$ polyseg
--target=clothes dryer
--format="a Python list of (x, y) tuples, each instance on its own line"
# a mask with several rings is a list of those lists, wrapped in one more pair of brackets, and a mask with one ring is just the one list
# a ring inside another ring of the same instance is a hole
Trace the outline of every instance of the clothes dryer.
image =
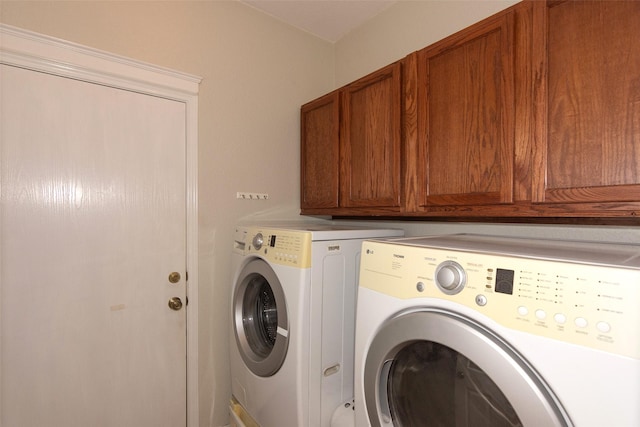
[(353, 397), (353, 360), (355, 325), (355, 306), (361, 244), (365, 238), (403, 236), (403, 231), (316, 225), (292, 225), (237, 226), (234, 239), (233, 260), (234, 275), (231, 309), (231, 336), (230, 351), (232, 394), (231, 414), (236, 424), (251, 419), (263, 427), (305, 426), (314, 427), (328, 427), (333, 412), (341, 403)]
[(574, 427), (632, 427), (640, 424), (640, 246), (455, 235), (449, 236), (364, 242), (358, 296), (355, 365), (355, 422), (358, 427), (381, 426)]

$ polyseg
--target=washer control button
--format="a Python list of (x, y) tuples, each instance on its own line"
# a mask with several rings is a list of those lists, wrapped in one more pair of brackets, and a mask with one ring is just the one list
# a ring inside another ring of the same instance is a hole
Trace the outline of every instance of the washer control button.
[(596, 327), (598, 330), (599, 331), (603, 333), (607, 333), (611, 331), (611, 326), (608, 322), (600, 321), (596, 323)]
[(479, 294), (475, 297), (475, 301), (478, 306), (484, 306), (486, 305), (488, 301), (486, 296), (481, 294)]
[(416, 288), (418, 292), (423, 292), (425, 288), (425, 286), (423, 282), (419, 282), (416, 284)]
[(537, 309), (535, 312), (535, 316), (540, 320), (544, 320), (546, 317), (546, 313), (545, 311), (541, 309)]
[(517, 310), (519, 315), (523, 316), (527, 316), (529, 313), (529, 311), (527, 307), (523, 306), (519, 306)]
[(585, 328), (588, 324), (587, 320), (585, 318), (581, 317), (577, 317), (575, 320), (575, 325), (580, 328)]
[(562, 313), (556, 313), (554, 316), (554, 320), (559, 324), (563, 324), (566, 323), (566, 316)]

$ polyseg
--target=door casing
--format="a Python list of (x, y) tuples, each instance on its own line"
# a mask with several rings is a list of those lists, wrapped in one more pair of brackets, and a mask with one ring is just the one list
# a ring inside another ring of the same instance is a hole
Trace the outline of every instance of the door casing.
[(187, 427), (199, 426), (198, 389), (198, 232), (197, 198), (198, 190), (197, 148), (198, 140), (198, 96), (200, 77), (195, 76), (155, 66), (95, 49), (0, 23), (0, 63), (59, 76), (183, 102), (186, 107), (186, 239), (186, 260), (188, 309), (186, 313), (187, 345)]

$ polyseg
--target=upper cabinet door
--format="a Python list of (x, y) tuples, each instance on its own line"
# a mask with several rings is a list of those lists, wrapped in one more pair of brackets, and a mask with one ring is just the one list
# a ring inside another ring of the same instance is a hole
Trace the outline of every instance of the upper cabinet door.
[(340, 113), (339, 92), (335, 91), (301, 107), (301, 209), (312, 209), (337, 208), (339, 201), (339, 177), (340, 149), (339, 129)]
[(401, 127), (402, 87), (401, 64), (397, 62), (342, 88), (341, 152), (341, 195), (340, 199), (341, 206), (347, 208), (386, 207), (399, 208), (400, 202), (401, 162), (400, 163), (402, 137)]
[[(595, 209), (620, 210), (632, 209), (630, 202), (640, 202), (640, 2), (636, 1), (592, 1), (534, 2), (534, 73), (540, 77), (535, 86), (536, 123), (534, 151), (533, 201), (560, 204), (587, 203), (582, 207), (575, 205), (566, 205), (567, 210)], [(593, 205), (603, 203), (614, 202), (607, 205)]]
[(419, 204), (427, 209), (434, 207), (500, 204), (511, 203), (513, 199), (514, 126), (514, 15), (512, 12), (483, 21), (419, 52), (418, 63), (418, 183)]

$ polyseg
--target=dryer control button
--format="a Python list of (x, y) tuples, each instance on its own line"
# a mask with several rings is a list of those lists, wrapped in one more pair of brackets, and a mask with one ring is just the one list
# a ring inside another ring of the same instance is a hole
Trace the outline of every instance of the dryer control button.
[(528, 315), (529, 311), (527, 307), (523, 306), (519, 306), (517, 310), (519, 315), (524, 316)]
[(475, 301), (477, 305), (481, 306), (485, 306), (486, 305), (488, 301), (486, 296), (481, 294), (480, 294), (475, 297)]
[(611, 326), (608, 322), (600, 321), (598, 323), (597, 321), (596, 327), (599, 331), (603, 333), (607, 333), (611, 331)]
[(566, 323), (566, 319), (567, 320), (565, 315), (561, 313), (557, 313), (554, 315), (554, 319), (558, 324), (562, 324)]
[(586, 319), (582, 317), (579, 317), (575, 319), (575, 325), (581, 328), (585, 328), (588, 324), (587, 320)]
[(535, 312), (535, 316), (540, 320), (544, 320), (546, 317), (546, 313), (545, 311), (541, 309), (537, 309)]
[(456, 262), (452, 261), (445, 261), (438, 265), (434, 274), (434, 280), (439, 289), (446, 294), (451, 295), (459, 294), (465, 286), (467, 277), (464, 268)]

